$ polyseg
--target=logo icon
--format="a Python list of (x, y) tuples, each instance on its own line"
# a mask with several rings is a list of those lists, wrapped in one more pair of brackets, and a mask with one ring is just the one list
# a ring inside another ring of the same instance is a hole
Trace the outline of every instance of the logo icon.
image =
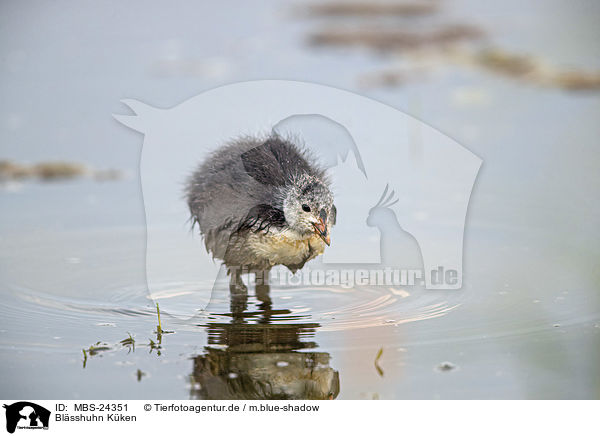
[(14, 433), (17, 428), (22, 429), (48, 429), (51, 412), (45, 408), (34, 403), (22, 401), (7, 405), (2, 405), (6, 410), (6, 428), (9, 433)]
[[(146, 218), (146, 276), (151, 298), (160, 299), (166, 313), (186, 318), (197, 313), (196, 308), (206, 307), (217, 292), (228, 292), (226, 270), (213, 261), (197, 238), (192, 238), (183, 223), (189, 216), (186, 202), (182, 200), (182, 187), (187, 178), (214, 148), (236, 138), (272, 135), (294, 138), (322, 163), (331, 177), (337, 217), (331, 236), (332, 245), (310, 263), (310, 269), (323, 272), (317, 277), (332, 277), (332, 286), (351, 282), (361, 287), (366, 272), (383, 286), (418, 286), (427, 289), (461, 289), (463, 274), (463, 241), (469, 201), (482, 160), (452, 139), (414, 118), (380, 102), (349, 92), (314, 84), (274, 80), (237, 83), (207, 91), (169, 109), (156, 108), (135, 100), (122, 100), (135, 115), (114, 115), (121, 123), (144, 134), (140, 172)], [(275, 266), (271, 277), (285, 278), (286, 271)], [(165, 253), (173, 247), (178, 247), (166, 262)], [(342, 276), (344, 271), (352, 271), (351, 281)], [(320, 285), (312, 280), (304, 285)]]

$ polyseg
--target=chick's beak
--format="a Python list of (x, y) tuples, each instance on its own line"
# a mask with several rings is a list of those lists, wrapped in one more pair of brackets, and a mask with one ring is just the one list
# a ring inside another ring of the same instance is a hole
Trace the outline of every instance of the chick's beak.
[(315, 231), (328, 246), (330, 245), (330, 237), (327, 230), (327, 222), (326, 218), (321, 217), (317, 223), (313, 223), (313, 225), (315, 229)]

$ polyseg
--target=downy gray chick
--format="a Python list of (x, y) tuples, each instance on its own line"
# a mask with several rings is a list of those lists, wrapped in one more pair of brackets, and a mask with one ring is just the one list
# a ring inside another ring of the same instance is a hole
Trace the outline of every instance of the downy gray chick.
[(330, 244), (330, 230), (336, 219), (336, 211), (330, 186), (324, 171), (297, 145), (276, 135), (272, 135), (266, 139), (246, 137), (232, 142), (211, 153), (189, 179), (186, 189), (186, 196), (193, 223), (198, 223), (206, 248), (215, 258), (223, 260), (231, 277), (231, 286), (246, 289), (239, 275), (248, 272), (257, 273), (257, 283), (268, 279), (268, 272), (275, 265), (284, 265), (294, 273), (308, 261), (323, 253), (325, 246)]

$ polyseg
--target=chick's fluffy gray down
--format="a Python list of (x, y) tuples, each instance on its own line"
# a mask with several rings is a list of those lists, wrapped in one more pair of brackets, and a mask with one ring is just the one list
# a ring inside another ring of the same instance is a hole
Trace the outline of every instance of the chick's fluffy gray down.
[(228, 267), (241, 266), (258, 270), (267, 270), (275, 264), (284, 264), (294, 272), (315, 256), (323, 252), (324, 243), (308, 234), (302, 237), (309, 241), (299, 249), (298, 256), (281, 255), (257, 248), (257, 237), (269, 247), (279, 235), (294, 234), (284, 214), (284, 205), (292, 190), (301, 194), (314, 192), (329, 216), (329, 227), (335, 223), (335, 207), (325, 172), (308, 157), (307, 153), (289, 141), (277, 136), (271, 136), (265, 139), (245, 137), (232, 142), (213, 152), (190, 177), (186, 189), (186, 195), (193, 222), (198, 224), (207, 249), (215, 258), (222, 259)]

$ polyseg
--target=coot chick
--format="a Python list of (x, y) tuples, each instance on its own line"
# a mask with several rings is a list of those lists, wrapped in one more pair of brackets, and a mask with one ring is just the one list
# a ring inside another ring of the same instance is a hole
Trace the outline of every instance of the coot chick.
[(324, 171), (303, 149), (292, 142), (277, 135), (272, 135), (265, 139), (246, 137), (231, 142), (210, 154), (191, 176), (186, 187), (186, 196), (193, 224), (198, 224), (207, 249), (215, 258), (223, 260), (231, 277), (230, 287), (246, 289), (240, 275), (249, 272), (256, 273), (257, 283), (267, 283), (269, 270), (276, 265), (284, 265), (294, 273), (303, 267), (305, 263), (323, 253), (326, 245), (330, 245), (330, 230), (336, 219), (336, 211), (329, 182)]

